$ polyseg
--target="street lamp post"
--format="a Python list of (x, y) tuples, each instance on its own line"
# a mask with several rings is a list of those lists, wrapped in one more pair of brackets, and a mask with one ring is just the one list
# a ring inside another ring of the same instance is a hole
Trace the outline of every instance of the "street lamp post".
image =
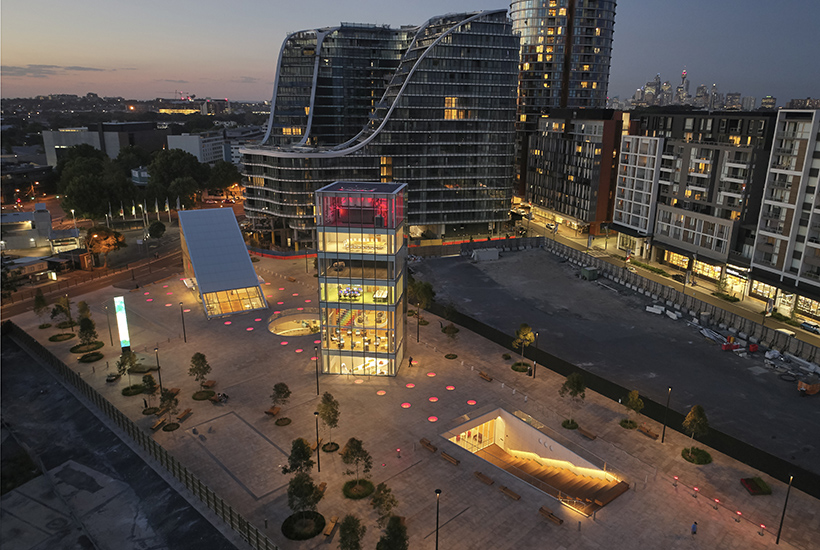
[(108, 306), (106, 305), (105, 304), (104, 308), (106, 312), (106, 316), (107, 322), (110, 341), (111, 346), (113, 347), (113, 339), (110, 321), (109, 310)]
[(664, 443), (665, 438), (665, 434), (668, 416), (669, 408), (669, 404), (671, 395), (672, 387), (669, 385), (668, 390), (666, 409), (664, 419), (664, 424), (662, 434), (662, 443)]
[(182, 325), (184, 341), (184, 343), (187, 343), (187, 337), (184, 318), (183, 302), (179, 302)]
[(776, 544), (779, 545), (779, 542), (786, 511), (791, 487), (792, 486), (793, 476), (790, 476), (790, 478), (786, 496), (783, 509), (780, 523), (776, 539)]
[(316, 384), (317, 396), (320, 395), (319, 382), (319, 376), (318, 353), (318, 346), (314, 346), (315, 369), (316, 377)]
[(538, 341), (539, 333), (537, 332), (536, 331), (535, 338), (535, 347), (536, 351), (533, 365), (533, 369), (532, 376), (534, 380), (536, 376), (537, 363), (538, 343)]
[(155, 347), (156, 362), (158, 374), (160, 391), (160, 395), (162, 395), (163, 388), (162, 390), (162, 388), (161, 371), (158, 354), (158, 349), (159, 348)]
[(319, 447), (319, 433), (318, 429), (319, 413), (314, 411), (316, 431), (317, 451), (317, 473), (321, 473), (320, 458), (321, 454), (321, 450)]
[(439, 521), (440, 501), (441, 489), (435, 489), (436, 499), (436, 527), (435, 542), (435, 546), (436, 550), (438, 550), (439, 528)]

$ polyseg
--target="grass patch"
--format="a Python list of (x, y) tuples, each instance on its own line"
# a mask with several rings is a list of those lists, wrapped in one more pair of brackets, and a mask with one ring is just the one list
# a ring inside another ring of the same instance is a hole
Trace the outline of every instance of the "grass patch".
[(38, 326), (39, 329), (47, 329), (51, 327), (53, 325), (50, 323), (43, 323)]
[(63, 321), (55, 325), (58, 327), (56, 328), (64, 329), (68, 329), (72, 327), (77, 325), (77, 323), (73, 321)]
[(662, 269), (657, 267), (646, 264), (630, 259), (630, 264), (637, 267), (640, 267), (649, 271), (666, 277), (670, 277), (669, 273)]
[(442, 333), (444, 333), (450, 335), (454, 335), (458, 333), (459, 329), (456, 327), (451, 323), (441, 329)]
[(502, 356), (503, 359), (505, 360), (509, 360), (511, 359), (511, 355), (508, 353), (504, 353)]
[(322, 445), (322, 450), (325, 452), (329, 453), (337, 451), (339, 448), (339, 444), (334, 442), (329, 442)]
[[(789, 317), (776, 312), (771, 313), (771, 317), (776, 320), (787, 324), (792, 326), (799, 327), (801, 326), (801, 322), (798, 321)], [(761, 312), (761, 314), (765, 314), (765, 312)]]
[(298, 512), (286, 518), (282, 525), (282, 532), (285, 537), (291, 540), (308, 540), (318, 535), (325, 527), (325, 518), (317, 512), (311, 511)]
[(446, 359), (453, 360), (457, 358), (458, 357), (457, 354), (455, 354), (449, 353), (444, 356)]
[(577, 429), (579, 425), (575, 421), (571, 419), (567, 419), (562, 422), (562, 427), (566, 429), (573, 430)]
[(526, 362), (522, 362), (518, 361), (520, 362), (515, 362), (511, 367), (512, 370), (523, 373), (527, 372), (531, 366), (531, 364)]
[(131, 396), (138, 395), (143, 393), (145, 388), (142, 384), (138, 384), (134, 385), (128, 386), (122, 389), (122, 395), (127, 396)]
[(48, 340), (52, 342), (62, 342), (74, 338), (77, 334), (69, 333), (62, 333), (51, 336)]
[(144, 409), (143, 408), (142, 414), (147, 416), (155, 414), (159, 409), (158, 407), (149, 407)]
[(291, 424), (292, 420), (287, 417), (283, 417), (276, 420), (275, 423), (278, 426), (286, 426), (290, 424)]
[(91, 352), (99, 349), (104, 346), (104, 343), (100, 341), (96, 341), (88, 344), (80, 344), (73, 346), (70, 350), (71, 353), (79, 354)]
[(696, 447), (692, 447), (690, 448), (684, 448), (681, 453), (682, 457), (689, 462), (698, 465), (708, 464), (712, 462), (712, 456), (706, 451)]
[(636, 429), (637, 427), (637, 422), (634, 421), (629, 419), (622, 419), (619, 423), (622, 428), (627, 429)]
[(89, 363), (101, 360), (105, 356), (100, 352), (90, 352), (92, 353), (87, 353), (81, 356), (78, 361), (82, 363)]
[(4, 443), (2, 466), (0, 469), (0, 496), (16, 488), (39, 476), (40, 472), (38, 468), (26, 451), (11, 438), (8, 438)]
[(211, 390), (199, 390), (193, 394), (192, 398), (197, 401), (202, 401), (207, 400), (215, 395), (215, 391)]
[(741, 301), (740, 300), (740, 299), (734, 296), (725, 293), (717, 292), (712, 292), (711, 294), (724, 300), (732, 303)]
[(174, 431), (178, 429), (180, 427), (180, 423), (173, 422), (171, 423), (165, 424), (162, 428), (163, 431), (168, 432)]
[(416, 315), (416, 311), (412, 310), (408, 310), (407, 315), (408, 317), (412, 317)]
[(425, 326), (429, 325), (429, 321), (425, 319), (421, 318), (420, 318), (418, 322), (419, 325), (421, 326)]
[(344, 496), (347, 498), (356, 500), (365, 498), (373, 493), (374, 487), (370, 480), (360, 479), (357, 484), (356, 480), (351, 480), (345, 483), (343, 487)]
[(744, 478), (740, 480), (742, 485), (746, 488), (749, 493), (754, 496), (763, 495), (770, 495), (772, 491), (768, 484), (764, 480), (759, 477), (754, 477), (752, 478)]
[(149, 366), (142, 364), (138, 364), (129, 370), (130, 372), (136, 374), (144, 374), (158, 369), (155, 365)]

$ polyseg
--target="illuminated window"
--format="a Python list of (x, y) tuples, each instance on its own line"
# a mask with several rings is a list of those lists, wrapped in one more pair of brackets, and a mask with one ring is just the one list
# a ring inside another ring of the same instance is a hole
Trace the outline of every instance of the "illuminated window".
[(536, 52), (539, 53), (543, 53), (544, 49), (544, 47), (543, 45), (539, 45), (538, 47), (537, 45)]
[(596, 28), (595, 30), (595, 34), (596, 36), (600, 36), (601, 34), (601, 30), (600, 28)]
[(551, 36), (555, 34), (555, 30), (553, 27), (549, 27), (547, 30), (547, 35)]
[(732, 135), (733, 136), (729, 136), (729, 142), (733, 144), (734, 145), (740, 145), (741, 136), (740, 138), (740, 136)]
[(582, 68), (583, 71), (590, 71), (590, 65), (586, 64), (587, 65), (583, 65)]
[(298, 127), (287, 127), (282, 129), (282, 131), (283, 135), (294, 136), (298, 136), (302, 135), (302, 129)]
[(305, 110), (305, 115), (309, 115), (310, 113), (310, 108), (311, 107), (307, 106), (303, 109)]
[(526, 122), (526, 116), (527, 115), (523, 114), (521, 115), (520, 116), (520, 121), (522, 122)]
[(457, 107), (457, 98), (455, 97), (445, 97), (445, 107), (448, 108), (453, 108)]
[(581, 88), (584, 89), (588, 88), (588, 85), (589, 83), (585, 81), (581, 82)]
[(522, 70), (526, 71), (530, 69), (530, 65), (528, 62), (524, 62), (522, 66)]
[(560, 16), (565, 16), (566, 14), (566, 8), (560, 8), (559, 13)]

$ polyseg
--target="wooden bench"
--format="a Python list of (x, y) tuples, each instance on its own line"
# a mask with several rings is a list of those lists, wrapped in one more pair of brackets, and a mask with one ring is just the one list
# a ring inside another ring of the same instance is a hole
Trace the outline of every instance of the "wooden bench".
[(264, 412), (266, 413), (265, 414), (273, 417), (277, 415), (280, 411), (280, 407), (272, 407)]
[(217, 404), (219, 403), (219, 397), (216, 395), (215, 395), (208, 398), (212, 403)]
[(320, 438), (311, 445), (311, 449), (312, 451), (316, 451), (317, 447), (320, 445), (323, 438), (320, 437)]
[(580, 434), (591, 440), (595, 440), (597, 437), (595, 434), (581, 427), (578, 427), (577, 430)]
[(638, 431), (655, 440), (659, 439), (659, 435), (651, 430), (650, 428), (644, 425), (642, 425), (638, 427)]
[(188, 415), (192, 414), (192, 410), (193, 409), (189, 408), (180, 413), (177, 417), (178, 421), (181, 421), (185, 419)]
[(296, 282), (297, 280), (297, 279), (291, 276), (287, 277), (287, 279), (290, 282)]
[(420, 444), (429, 450), (429, 451), (434, 453), (437, 452), (437, 447), (433, 445), (430, 441), (425, 438), (421, 438), (423, 439), (420, 439)]
[(326, 490), (327, 486), (327, 484), (326, 482), (322, 482), (318, 487), (319, 492), (322, 494), (324, 494)]
[(514, 500), (520, 500), (521, 496), (509, 489), (505, 486), (501, 486), (500, 491), (506, 495)]
[(333, 516), (327, 524), (323, 532), (324, 536), (330, 536), (335, 526), (338, 521), (338, 516)]
[(480, 371), (479, 374), (480, 377), (485, 380), (492, 383), (493, 379), (490, 375), (482, 371)]
[(152, 425), (151, 430), (155, 431), (165, 423), (165, 419), (164, 417), (159, 419)]
[(179, 388), (171, 388), (167, 391), (169, 391), (169, 393), (175, 397), (180, 393), (181, 389)]
[(167, 408), (158, 409), (160, 408), (158, 408), (156, 412), (153, 414), (157, 417), (163, 417), (167, 412)]
[(543, 506), (539, 509), (539, 513), (546, 518), (558, 525), (561, 525), (564, 520), (557, 516), (548, 508)]
[(447, 460), (453, 464), (457, 466), (460, 464), (460, 460), (459, 460), (452, 456), (442, 451), (441, 454), (442, 457)]
[(206, 380), (202, 385), (203, 388), (209, 389), (216, 385), (216, 381), (214, 380)]
[(489, 486), (494, 484), (494, 481), (490, 478), (484, 474), (478, 471), (475, 471), (474, 474), (480, 481)]

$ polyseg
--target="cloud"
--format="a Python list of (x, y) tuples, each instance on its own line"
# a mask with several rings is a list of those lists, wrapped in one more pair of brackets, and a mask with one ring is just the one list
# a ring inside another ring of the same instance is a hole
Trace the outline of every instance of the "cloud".
[(258, 78), (246, 76), (242, 76), (237, 80), (233, 80), (233, 82), (236, 82), (242, 84), (254, 84), (260, 82), (260, 79)]
[(186, 80), (165, 79), (160, 79), (162, 80), (157, 80), (157, 82), (164, 82), (180, 84), (187, 84), (190, 82)]
[(5, 77), (45, 78), (62, 74), (67, 72), (86, 71), (106, 71), (103, 69), (90, 67), (46, 65), (40, 64), (32, 64), (24, 66), (5, 66), (0, 67), (0, 73)]

